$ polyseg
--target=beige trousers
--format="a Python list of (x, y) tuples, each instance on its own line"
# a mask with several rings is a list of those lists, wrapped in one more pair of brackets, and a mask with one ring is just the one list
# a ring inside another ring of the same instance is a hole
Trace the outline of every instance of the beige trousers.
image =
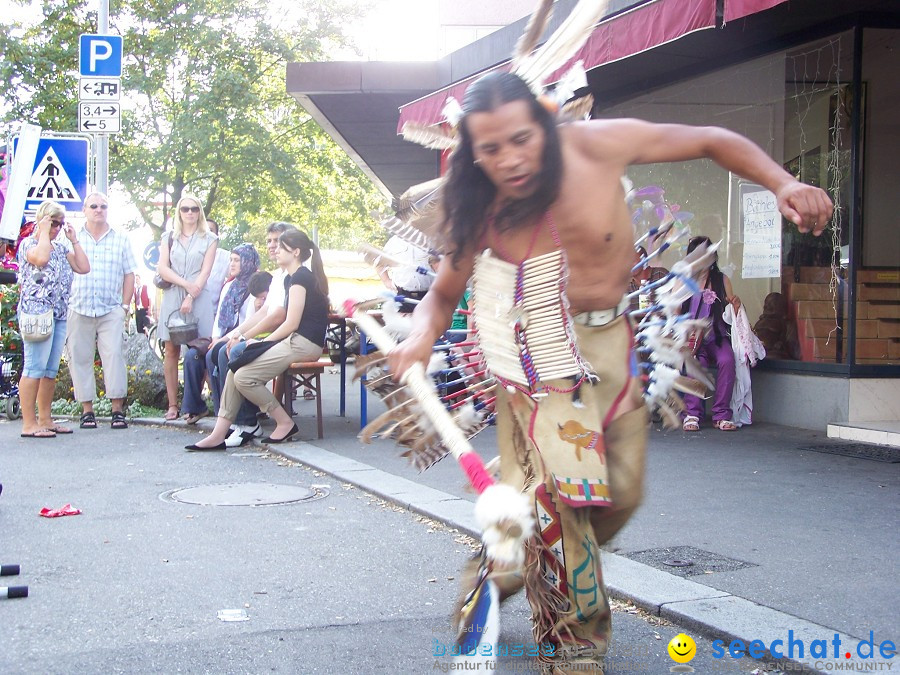
[(104, 375), (105, 397), (111, 399), (124, 399), (127, 395), (127, 380), (124, 353), (124, 333), (125, 311), (121, 307), (117, 307), (107, 314), (97, 317), (89, 317), (73, 311), (69, 312), (67, 323), (67, 340), (68, 364), (73, 383), (75, 397), (78, 402), (93, 401), (97, 396), (94, 368), (95, 351), (99, 353)]
[(267, 413), (280, 404), (267, 385), (269, 381), (280, 375), (294, 362), (317, 360), (323, 354), (323, 347), (315, 344), (297, 333), (293, 333), (250, 363), (240, 368), (235, 373), (229, 369), (222, 392), (218, 416), (232, 421), (236, 420), (241, 404), (245, 398), (259, 407), (260, 411)]

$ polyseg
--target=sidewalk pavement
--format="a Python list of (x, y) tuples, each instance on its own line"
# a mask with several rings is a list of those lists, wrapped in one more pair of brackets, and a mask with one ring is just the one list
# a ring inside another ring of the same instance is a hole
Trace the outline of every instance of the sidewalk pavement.
[[(778, 661), (785, 668), (821, 672), (854, 668), (887, 670), (900, 659), (859, 659), (857, 644), (874, 636), (876, 649), (886, 639), (899, 644), (897, 561), (900, 554), (897, 527), (900, 517), (900, 464), (805, 450), (809, 446), (841, 444), (822, 433), (760, 423), (729, 434), (706, 426), (700, 433), (652, 430), (648, 452), (644, 505), (603, 553), (605, 580), (612, 594), (693, 631), (727, 641), (783, 641), (786, 653), (790, 630), (807, 648), (782, 661), (767, 653), (766, 661)], [(339, 376), (324, 375), (325, 439), (315, 439), (315, 402), (296, 401), (302, 440), (269, 449), (478, 537), (472, 510), (476, 496), (465, 487), (463, 475), (450, 457), (420, 475), (402, 458), (392, 441), (377, 441), (368, 447), (357, 440), (360, 398), (358, 386), (348, 386), (347, 418), (337, 417)], [(841, 659), (821, 658), (808, 652), (813, 640), (827, 641), (830, 658), (835, 634), (841, 641)], [(485, 461), (495, 455), (495, 429), (489, 428), (472, 442)], [(369, 395), (369, 420), (384, 409), (380, 401)], [(197, 426), (211, 428), (212, 420), (206, 418)]]

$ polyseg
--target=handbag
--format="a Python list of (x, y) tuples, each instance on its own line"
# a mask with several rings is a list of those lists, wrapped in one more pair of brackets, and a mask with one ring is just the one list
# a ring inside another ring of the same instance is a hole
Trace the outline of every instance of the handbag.
[(173, 287), (173, 283), (168, 281), (164, 280), (159, 273), (156, 273), (153, 279), (153, 282), (156, 287), (161, 290), (165, 290), (169, 289)]
[(205, 357), (211, 345), (211, 338), (205, 337), (199, 337), (188, 342), (186, 347), (193, 348), (197, 352), (200, 357)]
[[(174, 284), (172, 282), (164, 280), (158, 272), (157, 272), (153, 278), (153, 282), (156, 287), (161, 290), (166, 290), (172, 288)], [(169, 247), (171, 251), (172, 237), (172, 233), (169, 233)]]
[(53, 333), (54, 322), (53, 313), (53, 308), (39, 314), (33, 314), (22, 312), (19, 315), (19, 331), (21, 336), (24, 341), (33, 342), (39, 342), (47, 340)]
[(198, 323), (191, 314), (186, 315), (187, 319), (177, 323), (172, 323), (172, 317), (176, 314), (180, 314), (180, 309), (175, 309), (165, 321), (166, 328), (168, 328), (170, 341), (175, 345), (187, 345), (191, 342), (198, 339), (199, 336)]

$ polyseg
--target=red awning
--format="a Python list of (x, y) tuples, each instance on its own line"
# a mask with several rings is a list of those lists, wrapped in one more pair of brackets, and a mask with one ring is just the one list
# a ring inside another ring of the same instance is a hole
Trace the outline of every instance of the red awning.
[[(553, 83), (579, 59), (583, 60), (586, 70), (623, 59), (677, 39), (691, 32), (716, 27), (716, 0), (651, 0), (651, 1), (599, 23), (586, 43), (566, 65), (554, 73), (546, 82)], [(428, 125), (442, 121), (441, 111), (448, 97), (453, 96), (460, 102), (468, 85), (483, 72), (468, 78), (401, 107), (398, 128), (398, 134), (405, 123), (411, 121)], [(509, 69), (509, 61), (495, 67), (494, 70)], [(785, 0), (767, 0), (776, 2)]]
[(759, 12), (769, 9), (777, 5), (787, 1), (788, 0), (726, 0), (724, 11), (724, 21), (726, 22), (744, 17)]

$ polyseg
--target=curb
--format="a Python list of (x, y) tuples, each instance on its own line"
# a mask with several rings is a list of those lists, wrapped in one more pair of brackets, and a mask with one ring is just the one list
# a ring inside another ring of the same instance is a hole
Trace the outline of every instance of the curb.
[[(631, 602), (646, 611), (715, 640), (724, 640), (726, 649), (734, 639), (743, 642), (745, 647), (755, 640), (769, 646), (776, 640), (782, 640), (786, 651), (788, 631), (793, 631), (793, 638), (808, 646), (815, 640), (830, 642), (836, 635), (843, 645), (857, 644), (860, 639), (726, 592), (672, 575), (613, 553), (602, 551), (604, 577), (610, 596)], [(304, 442), (296, 442), (289, 448), (267, 446), (271, 452), (328, 474), (335, 478), (443, 523), (480, 541), (480, 533), (474, 517), (474, 503), (417, 483)], [(762, 661), (792, 672), (813, 673), (829, 673), (835, 670), (865, 670), (867, 663), (860, 659), (813, 658), (804, 650), (804, 657), (775, 657), (767, 649)]]

